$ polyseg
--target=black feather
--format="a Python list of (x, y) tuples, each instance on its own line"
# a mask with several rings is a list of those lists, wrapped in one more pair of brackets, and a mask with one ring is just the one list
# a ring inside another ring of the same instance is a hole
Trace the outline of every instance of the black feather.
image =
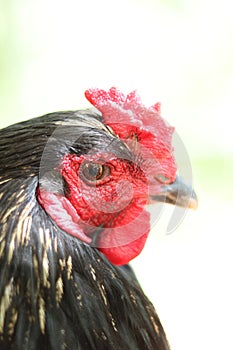
[(65, 184), (56, 170), (63, 155), (69, 152), (79, 154), (87, 153), (99, 149), (108, 149), (116, 155), (130, 160), (133, 156), (125, 144), (120, 141), (101, 121), (101, 116), (91, 111), (55, 113), (14, 125), (0, 131), (0, 349), (33, 350), (49, 349), (56, 350), (68, 349), (73, 350), (116, 350), (120, 349), (129, 350), (168, 350), (169, 346), (161, 324), (153, 306), (144, 294), (130, 268), (113, 266), (99, 251), (67, 234), (55, 225), (36, 200), (39, 177), (44, 181), (43, 185), (63, 192)]

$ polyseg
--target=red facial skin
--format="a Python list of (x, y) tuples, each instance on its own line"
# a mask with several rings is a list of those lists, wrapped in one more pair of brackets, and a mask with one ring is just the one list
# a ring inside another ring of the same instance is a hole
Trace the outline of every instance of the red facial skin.
[(146, 176), (134, 165), (129, 163), (125, 160), (108, 156), (104, 162), (104, 166), (108, 170), (104, 176), (99, 180), (92, 182), (87, 182), (82, 175), (82, 164), (88, 161), (96, 163), (103, 163), (98, 160), (106, 157), (102, 154), (98, 154), (93, 156), (81, 156), (69, 155), (64, 158), (61, 172), (69, 187), (69, 194), (68, 198), (80, 217), (80, 225), (87, 234), (91, 237), (91, 233), (97, 229), (101, 225), (104, 229), (99, 238), (97, 245), (98, 249), (104, 253), (110, 261), (117, 265), (121, 265), (127, 263), (139, 253), (144, 246), (150, 228), (149, 225), (148, 214), (143, 211), (148, 199), (148, 186)]

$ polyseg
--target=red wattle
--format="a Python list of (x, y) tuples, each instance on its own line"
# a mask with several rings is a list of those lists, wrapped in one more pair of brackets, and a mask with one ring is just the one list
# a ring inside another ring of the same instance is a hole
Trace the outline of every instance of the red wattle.
[(98, 248), (108, 259), (110, 262), (116, 265), (123, 265), (128, 263), (137, 256), (138, 256), (144, 247), (146, 241), (148, 236), (148, 232), (147, 234), (145, 234), (135, 241), (128, 244), (129, 245), (115, 247), (111, 248)]
[(106, 255), (109, 260), (116, 265), (121, 265), (126, 264), (135, 257), (140, 254), (144, 246), (150, 230), (150, 215), (148, 211), (143, 210), (139, 215), (130, 222), (124, 226), (115, 227), (110, 229), (106, 228), (101, 235), (97, 247), (102, 253)]

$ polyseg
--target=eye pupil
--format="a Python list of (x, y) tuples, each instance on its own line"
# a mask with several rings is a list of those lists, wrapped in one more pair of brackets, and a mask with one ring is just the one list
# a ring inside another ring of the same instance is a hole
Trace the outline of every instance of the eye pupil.
[(88, 167), (89, 175), (94, 178), (99, 179), (97, 178), (101, 177), (102, 173), (102, 166), (98, 164), (92, 164), (94, 165), (89, 165)]

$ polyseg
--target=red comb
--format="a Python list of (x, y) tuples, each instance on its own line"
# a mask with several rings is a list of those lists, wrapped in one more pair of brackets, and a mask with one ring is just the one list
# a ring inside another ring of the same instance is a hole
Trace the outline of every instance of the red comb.
[(85, 94), (86, 98), (102, 113), (104, 121), (124, 142), (137, 138), (137, 140), (143, 147), (145, 156), (145, 149), (151, 152), (156, 159), (160, 164), (162, 174), (173, 181), (175, 178), (177, 168), (173, 157), (172, 136), (174, 129), (173, 127), (167, 126), (160, 114), (160, 103), (156, 103), (150, 107), (146, 107), (142, 102), (140, 96), (134, 91), (125, 96), (118, 88), (113, 87), (108, 91), (97, 89), (98, 88), (86, 90)]

